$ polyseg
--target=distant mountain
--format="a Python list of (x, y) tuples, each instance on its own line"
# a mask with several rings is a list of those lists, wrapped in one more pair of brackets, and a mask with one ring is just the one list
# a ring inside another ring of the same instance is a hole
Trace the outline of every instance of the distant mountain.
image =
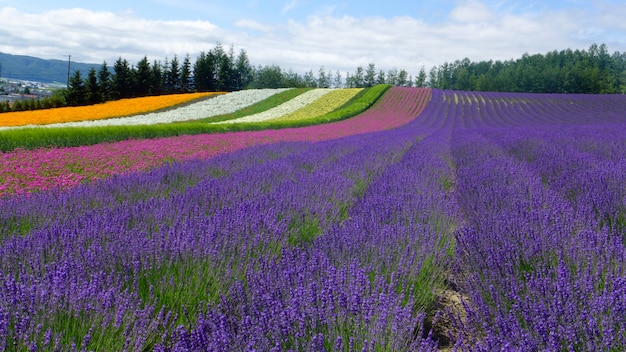
[[(17, 55), (13, 55), (0, 52), (0, 77), (5, 79), (9, 78), (21, 80), (45, 82), (46, 83), (60, 83), (64, 84), (67, 82), (68, 64), (68, 60), (47, 60), (29, 56)], [(82, 78), (86, 77), (88, 72), (91, 67), (98, 69), (101, 64), (93, 64), (81, 63), (70, 61), (70, 75), (73, 75), (76, 70), (80, 70)]]

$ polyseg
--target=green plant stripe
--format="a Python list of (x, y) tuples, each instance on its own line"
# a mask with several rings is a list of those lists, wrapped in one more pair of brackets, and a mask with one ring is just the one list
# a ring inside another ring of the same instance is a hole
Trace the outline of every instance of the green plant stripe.
[(246, 131), (300, 127), (337, 121), (352, 117), (363, 112), (376, 103), (391, 86), (387, 85), (378, 85), (361, 92), (343, 107), (329, 113), (313, 119), (298, 121), (228, 124), (209, 124), (199, 121), (151, 125), (117, 126), (87, 127), (45, 128), (30, 128), (0, 131), (0, 151), (7, 152), (18, 148), (31, 149), (46, 147), (74, 147), (109, 142), (123, 141), (129, 139), (145, 139), (208, 133), (221, 133), (235, 131)]

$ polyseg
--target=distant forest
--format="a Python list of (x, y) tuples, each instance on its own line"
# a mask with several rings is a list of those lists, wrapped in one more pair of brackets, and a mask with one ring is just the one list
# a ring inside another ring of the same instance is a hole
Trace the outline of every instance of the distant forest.
[(425, 78), (419, 81), (429, 86), (443, 89), (509, 92), (562, 93), (582, 93), (597, 94), (626, 93), (626, 53), (615, 52), (610, 54), (605, 44), (600, 45), (594, 44), (587, 50), (564, 50), (559, 52), (553, 51), (546, 54), (524, 55), (519, 59), (507, 61), (488, 61), (472, 62), (468, 59), (458, 60), (452, 63), (445, 63), (431, 70), (426, 78), (425, 72), (421, 71), (419, 76)]
[(254, 66), (250, 63), (246, 51), (241, 49), (236, 55), (232, 46), (227, 50), (219, 43), (212, 49), (201, 53), (193, 62), (188, 54), (182, 61), (176, 55), (170, 60), (149, 62), (146, 56), (134, 66), (120, 56), (111, 67), (105, 62), (97, 69), (92, 67), (85, 78), (77, 69), (69, 80), (67, 87), (52, 97), (36, 101), (17, 103), (9, 108), (8, 103), (0, 105), (0, 112), (54, 107), (68, 105), (73, 106), (100, 103), (105, 101), (131, 97), (200, 91), (233, 91), (252, 88), (305, 87), (369, 87), (379, 84), (428, 87), (453, 90), (512, 92), (618, 94), (626, 94), (626, 53), (617, 52), (610, 54), (605, 44), (592, 44), (588, 50), (566, 50), (533, 55), (525, 54), (519, 59), (504, 61), (485, 61), (473, 62), (466, 58), (434, 67), (427, 72), (423, 67), (414, 77), (404, 69), (377, 70), (374, 63), (356, 67), (354, 72), (327, 71), (322, 65), (315, 73), (312, 69), (304, 74), (299, 74), (276, 65)]

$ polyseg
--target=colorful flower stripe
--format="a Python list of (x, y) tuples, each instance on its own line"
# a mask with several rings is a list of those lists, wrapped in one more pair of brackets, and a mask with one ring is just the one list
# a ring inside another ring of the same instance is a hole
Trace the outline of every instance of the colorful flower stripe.
[(78, 121), (103, 119), (133, 115), (166, 108), (170, 107), (197, 99), (223, 93), (206, 92), (198, 93), (177, 94), (124, 99), (89, 106), (71, 107), (4, 113), (0, 114), (0, 126), (19, 126), (38, 125)]
[(363, 88), (349, 88), (347, 89), (339, 89), (332, 91), (300, 109), (297, 110), (291, 113), (271, 120), (275, 122), (304, 120), (314, 118), (330, 112), (340, 107), (346, 103), (360, 92)]
[(329, 88), (318, 88), (306, 92), (276, 107), (260, 113), (236, 119), (219, 122), (215, 122), (216, 124), (225, 123), (259, 122), (270, 120), (286, 115), (290, 114), (312, 103), (318, 99), (334, 90)]
[(131, 140), (72, 148), (21, 150), (0, 154), (0, 195), (12, 194), (59, 187), (65, 188), (75, 186), (79, 183), (123, 173), (147, 170), (167, 162), (197, 158), (208, 158), (224, 153), (254, 145), (285, 141), (318, 141), (332, 139), (351, 135), (395, 128), (411, 121), (423, 110), (430, 98), (431, 93), (430, 89), (394, 87), (390, 89), (371, 109), (355, 117), (334, 123), (298, 128), (288, 129), (170, 137), (161, 139)]
[[(199, 119), (232, 113), (286, 90), (286, 88), (280, 88), (278, 89), (262, 89), (244, 90), (216, 96), (210, 99), (205, 99), (173, 109), (168, 110), (117, 118), (113, 118), (98, 120), (91, 120), (43, 125), (37, 127), (89, 127), (106, 126), (129, 125), (141, 125), (176, 122)], [(12, 127), (15, 128), (24, 128), (22, 127)]]

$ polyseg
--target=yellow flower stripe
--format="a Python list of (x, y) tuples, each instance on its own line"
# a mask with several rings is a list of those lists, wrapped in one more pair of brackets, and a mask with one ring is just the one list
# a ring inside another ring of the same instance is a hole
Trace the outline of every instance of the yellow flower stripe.
[(203, 92), (201, 93), (195, 93), (175, 94), (124, 99), (94, 105), (74, 107), (66, 107), (49, 109), (2, 113), (0, 113), (0, 127), (36, 125), (89, 120), (95, 120), (126, 116), (145, 113), (166, 108), (191, 101), (199, 98), (224, 93), (220, 92)]
[(334, 90), (311, 103), (289, 114), (281, 116), (271, 120), (272, 121), (292, 121), (303, 120), (317, 117), (330, 112), (342, 106), (362, 90), (362, 88), (347, 88), (345, 89), (338, 89)]

